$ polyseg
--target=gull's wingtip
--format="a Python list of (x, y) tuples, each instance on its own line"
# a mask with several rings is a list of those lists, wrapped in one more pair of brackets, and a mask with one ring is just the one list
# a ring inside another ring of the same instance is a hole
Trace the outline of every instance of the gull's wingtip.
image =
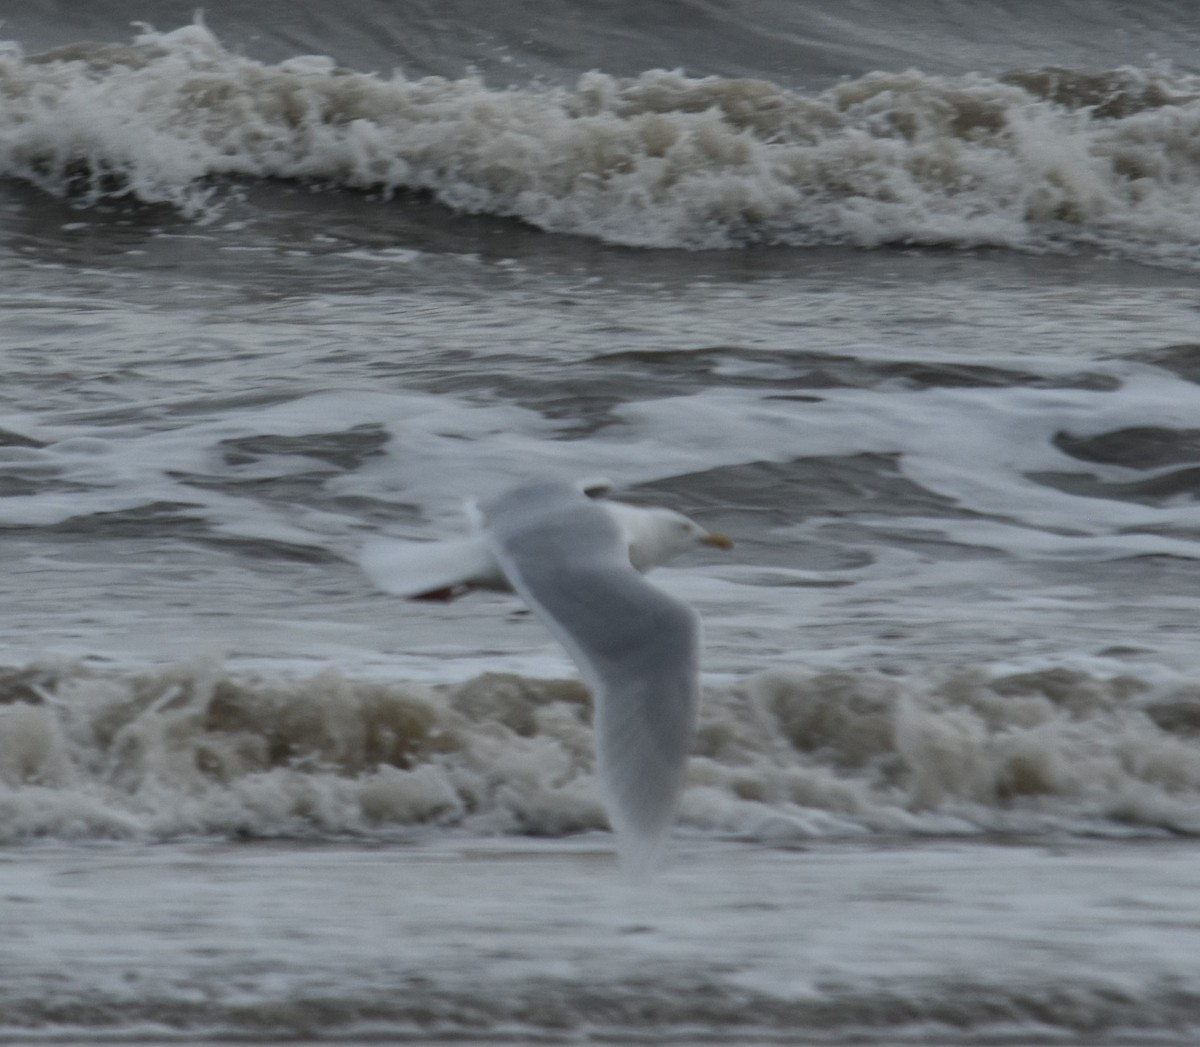
[(597, 475), (579, 480), (577, 486), (588, 498), (597, 499), (606, 497), (615, 487), (614, 483), (609, 477)]
[(623, 877), (634, 883), (642, 883), (650, 880), (661, 867), (665, 856), (668, 833), (652, 834), (642, 834), (632, 830), (626, 829), (616, 831), (616, 846), (620, 870)]

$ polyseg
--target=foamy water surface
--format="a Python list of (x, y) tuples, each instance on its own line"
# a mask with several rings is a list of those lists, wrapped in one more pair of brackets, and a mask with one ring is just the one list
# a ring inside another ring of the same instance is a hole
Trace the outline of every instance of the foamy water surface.
[(382, 849), (191, 845), (170, 849), (35, 849), (0, 865), (0, 878), (13, 911), (0, 952), (10, 975), (0, 990), (4, 1042), (58, 1042), (84, 1024), (102, 1041), (128, 1028), (139, 1042), (372, 1042), (616, 1042), (648, 1035), (664, 1043), (1138, 1043), (1149, 1028), (1172, 1030), (1158, 1041), (1187, 1042), (1195, 1016), (1192, 848), (881, 846), (820, 847), (801, 851), (685, 844), (678, 863), (653, 884), (633, 887), (616, 879), (606, 848), (587, 841), (491, 845), (476, 841)]

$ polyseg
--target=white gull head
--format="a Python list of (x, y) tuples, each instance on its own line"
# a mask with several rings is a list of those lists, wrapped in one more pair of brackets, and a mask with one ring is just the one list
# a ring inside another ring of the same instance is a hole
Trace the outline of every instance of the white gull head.
[(731, 547), (731, 540), (724, 535), (710, 532), (689, 518), (673, 510), (660, 507), (640, 507), (618, 502), (606, 502), (599, 503), (615, 518), (628, 548), (630, 562), (634, 568), (643, 573), (701, 545), (727, 549)]

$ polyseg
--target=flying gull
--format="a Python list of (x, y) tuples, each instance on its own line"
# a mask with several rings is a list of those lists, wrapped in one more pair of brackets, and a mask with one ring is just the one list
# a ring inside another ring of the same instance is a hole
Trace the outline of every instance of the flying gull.
[(477, 588), (510, 589), (516, 592), (571, 656), (592, 692), (598, 776), (622, 857), (636, 868), (650, 866), (671, 823), (695, 727), (698, 699), (699, 617), (691, 607), (645, 580), (641, 573), (701, 544), (728, 549), (732, 541), (667, 508), (644, 508), (599, 498), (605, 487), (544, 482), (525, 485), (468, 508), (476, 528), (467, 538), (439, 542), (405, 543), (382, 539), (367, 544), (360, 564), (379, 588), (411, 598), (449, 600)]

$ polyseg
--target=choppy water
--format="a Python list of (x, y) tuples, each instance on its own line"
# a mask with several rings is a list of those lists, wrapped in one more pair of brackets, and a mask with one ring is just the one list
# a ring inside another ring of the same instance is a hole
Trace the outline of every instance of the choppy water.
[[(110, 1), (68, 13), (37, 2), (5, 15), (0, 65), (1, 514), (4, 616), (0, 617), (0, 920), (0, 1034), (11, 1041), (234, 1038), (727, 1041), (1120, 1042), (1134, 1030), (1184, 1044), (1196, 1024), (1193, 862), (1200, 780), (1197, 654), (1200, 185), (1198, 36), (1188, 4), (1009, 6), (858, 5), (837, 14), (806, 4), (529, 7), (523, 22), (476, 5), (210, 5), (200, 25), (189, 8)], [(734, 536), (738, 546), (657, 572), (661, 585), (697, 604), (706, 623), (705, 702), (672, 866), (641, 896), (616, 878), (592, 773), (588, 699), (565, 656), (509, 596), (414, 608), (372, 590), (355, 561), (370, 535), (425, 539), (461, 528), (460, 501), (535, 476), (611, 476), (629, 499), (668, 504)], [(119, 938), (122, 963), (108, 970), (99, 957)]]

